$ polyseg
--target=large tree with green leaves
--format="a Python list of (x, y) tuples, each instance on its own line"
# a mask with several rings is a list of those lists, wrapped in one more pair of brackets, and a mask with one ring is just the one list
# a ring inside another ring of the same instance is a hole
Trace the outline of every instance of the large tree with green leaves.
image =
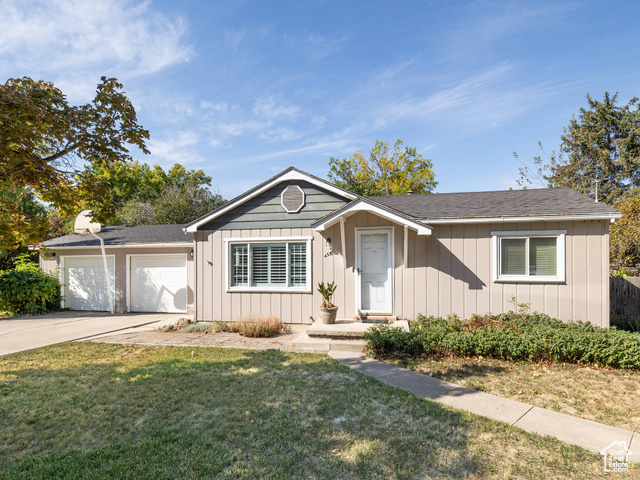
[(599, 185), (599, 200), (612, 205), (629, 191), (640, 186), (640, 108), (638, 98), (633, 98), (625, 105), (618, 105), (618, 94), (611, 95), (605, 91), (603, 101), (596, 100), (587, 94), (587, 106), (580, 109), (579, 114), (573, 116), (568, 126), (564, 128), (559, 149), (551, 153), (546, 160), (540, 156), (534, 158), (534, 168), (524, 167), (520, 169), (521, 176), (519, 184), (523, 185), (535, 183), (569, 187), (582, 193), (594, 196), (596, 180)]
[(417, 193), (431, 193), (437, 184), (431, 160), (422, 157), (415, 147), (404, 147), (402, 140), (397, 140), (390, 150), (388, 142), (377, 140), (367, 157), (360, 151), (345, 159), (331, 158), (329, 163), (330, 167), (329, 178), (337, 185), (360, 195), (381, 195), (404, 194), (410, 191)]
[[(82, 203), (98, 202), (104, 191), (84, 187), (92, 182), (81, 183), (79, 175), (85, 165), (98, 167), (127, 162), (131, 159), (129, 148), (133, 145), (148, 154), (145, 142), (150, 134), (138, 124), (135, 110), (116, 79), (103, 77), (92, 102), (82, 105), (70, 105), (63, 93), (51, 83), (25, 77), (9, 80), (0, 86), (0, 191), (18, 191), (26, 187), (35, 192), (40, 199), (53, 205), (64, 215), (74, 214)], [(14, 247), (18, 236), (22, 236), (21, 241), (37, 242), (42, 236), (38, 229), (25, 228), (19, 203), (3, 196), (0, 207), (0, 223), (5, 227), (0, 233), (0, 247)]]
[(102, 192), (100, 199), (92, 199), (84, 203), (83, 207), (92, 211), (95, 219), (104, 223), (113, 225), (122, 223), (131, 225), (148, 224), (186, 223), (205, 214), (223, 203), (222, 197), (211, 192), (211, 178), (201, 170), (188, 170), (182, 165), (176, 163), (166, 171), (159, 165), (151, 166), (136, 161), (125, 163), (118, 163), (106, 166), (89, 166), (80, 175), (80, 183), (84, 188)]

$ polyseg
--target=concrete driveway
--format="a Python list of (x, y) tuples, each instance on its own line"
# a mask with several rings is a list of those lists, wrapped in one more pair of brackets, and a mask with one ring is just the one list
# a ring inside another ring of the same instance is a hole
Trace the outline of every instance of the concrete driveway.
[(0, 356), (53, 344), (82, 339), (111, 332), (134, 328), (146, 325), (152, 327), (154, 323), (158, 326), (167, 323), (174, 322), (187, 315), (158, 313), (144, 314), (129, 314), (113, 315), (101, 312), (89, 312), (66, 311), (53, 314), (31, 317), (0, 320)]

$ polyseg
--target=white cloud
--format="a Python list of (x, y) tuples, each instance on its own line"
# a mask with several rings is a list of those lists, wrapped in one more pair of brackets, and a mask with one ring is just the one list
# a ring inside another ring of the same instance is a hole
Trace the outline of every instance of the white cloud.
[(237, 136), (248, 133), (253, 133), (261, 131), (271, 126), (272, 122), (269, 121), (265, 122), (261, 122), (254, 120), (248, 120), (244, 121), (241, 121), (222, 123), (215, 126), (215, 129), (224, 136)]
[(285, 141), (289, 141), (296, 140), (302, 137), (303, 134), (292, 129), (287, 127), (277, 127), (279, 128), (270, 129), (266, 131), (261, 133), (258, 137), (259, 139), (264, 140), (271, 142), (279, 141), (280, 140)]
[(179, 15), (168, 16), (155, 11), (149, 2), (137, 2), (133, 0), (101, 0), (39, 1), (1, 0), (0, 5), (0, 55), (3, 59), (0, 72), (16, 75), (55, 75), (54, 81), (66, 81), (67, 88), (84, 95), (90, 78), (94, 89), (100, 74), (117, 74), (118, 78), (145, 75), (157, 72), (175, 64), (188, 61), (193, 55), (191, 47), (185, 43), (186, 21)]
[(173, 135), (165, 135), (163, 140), (150, 139), (147, 144), (151, 154), (148, 163), (158, 163), (166, 165), (174, 163), (180, 163), (184, 164), (203, 161), (204, 159), (197, 149), (199, 142), (199, 135), (195, 132), (186, 130), (178, 132)]
[(271, 96), (267, 98), (261, 98), (256, 101), (253, 110), (254, 115), (259, 117), (274, 118), (287, 117), (292, 118), (298, 115), (300, 108), (296, 105), (277, 104)]

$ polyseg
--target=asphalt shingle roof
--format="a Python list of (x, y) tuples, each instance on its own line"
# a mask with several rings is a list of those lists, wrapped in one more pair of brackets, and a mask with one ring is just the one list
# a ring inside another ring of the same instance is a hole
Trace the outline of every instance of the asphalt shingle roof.
[(568, 188), (545, 188), (537, 189), (457, 193), (423, 194), (379, 196), (368, 197), (376, 202), (404, 213), (418, 219), (441, 219), (456, 218), (529, 216), (550, 215), (590, 215), (597, 214), (610, 215), (619, 213), (607, 204), (597, 203), (588, 197)]
[[(182, 230), (185, 225), (179, 224), (174, 224), (172, 225), (163, 225), (113, 226), (103, 227), (101, 231), (98, 235), (102, 237), (107, 245), (148, 244), (182, 243), (188, 244), (192, 242), (192, 234), (187, 234)], [(45, 241), (42, 245), (49, 248), (59, 247), (88, 246), (100, 246), (99, 241), (90, 235), (71, 234)]]

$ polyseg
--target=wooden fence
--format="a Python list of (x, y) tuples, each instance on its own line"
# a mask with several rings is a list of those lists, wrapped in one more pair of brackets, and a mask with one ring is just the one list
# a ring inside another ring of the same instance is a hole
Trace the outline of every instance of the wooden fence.
[(610, 310), (612, 314), (625, 315), (631, 316), (636, 318), (640, 317), (640, 277), (610, 277)]

